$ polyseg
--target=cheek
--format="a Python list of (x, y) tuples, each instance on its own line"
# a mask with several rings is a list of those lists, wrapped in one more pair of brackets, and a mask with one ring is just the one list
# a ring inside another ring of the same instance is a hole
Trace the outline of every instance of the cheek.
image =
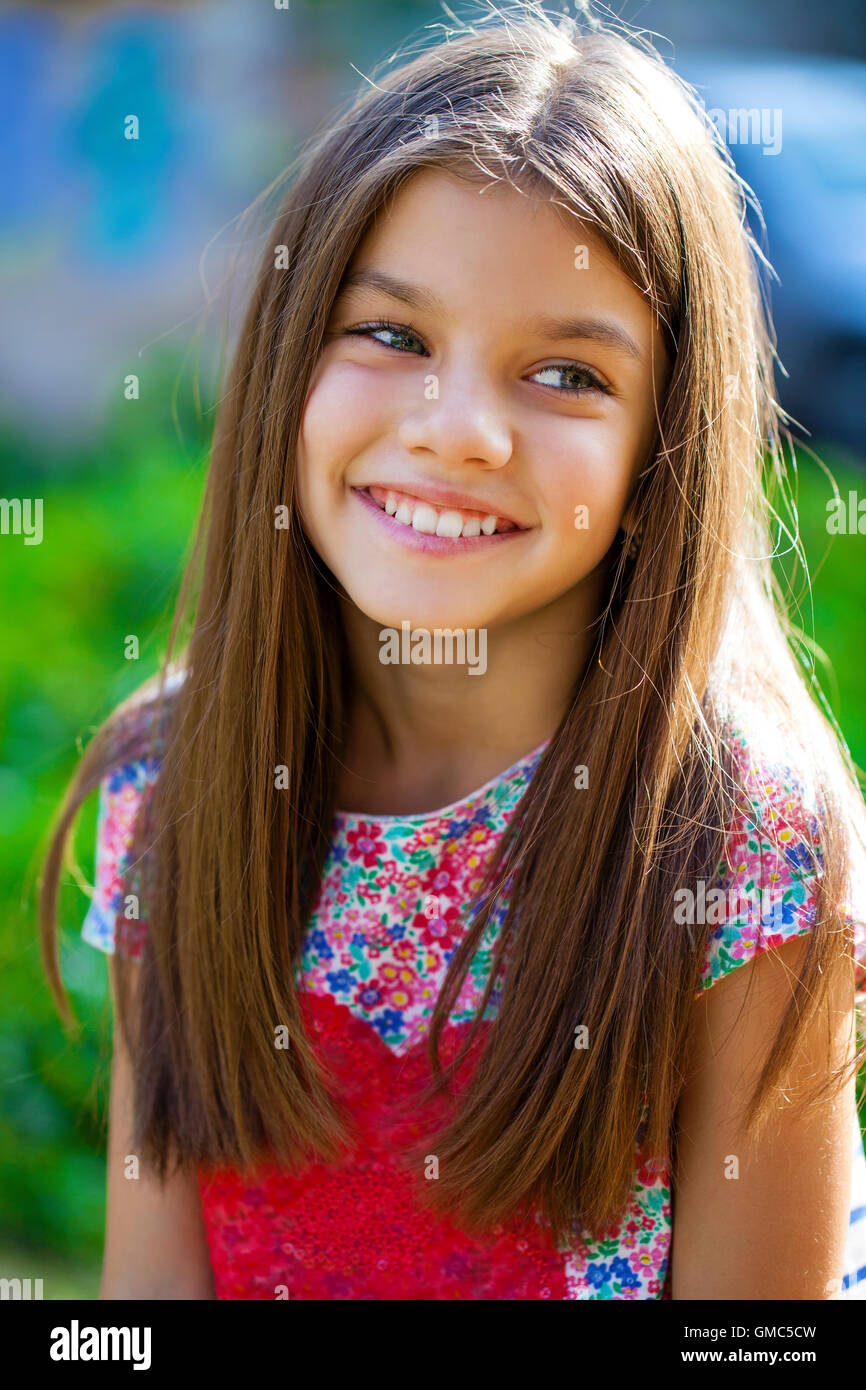
[(539, 477), (539, 485), (544, 497), (545, 522), (560, 542), (596, 563), (607, 552), (619, 526), (630, 490), (634, 463), (629, 441), (608, 421), (569, 421), (568, 437), (540, 446), (535, 456), (545, 460), (545, 467)]
[(299, 465), (302, 473), (305, 468), (314, 468), (317, 473), (338, 471), (361, 451), (367, 441), (382, 431), (385, 402), (380, 399), (381, 389), (374, 385), (371, 375), (343, 363), (323, 367), (315, 379), (305, 405), (299, 438)]
[(318, 530), (316, 518), (327, 504), (328, 484), (335, 475), (339, 476), (341, 460), (351, 457), (356, 416), (352, 401), (347, 404), (346, 383), (339, 380), (340, 372), (334, 368), (320, 365), (316, 371), (304, 405), (297, 446), (296, 496), (301, 518), (308, 535), (315, 541)]

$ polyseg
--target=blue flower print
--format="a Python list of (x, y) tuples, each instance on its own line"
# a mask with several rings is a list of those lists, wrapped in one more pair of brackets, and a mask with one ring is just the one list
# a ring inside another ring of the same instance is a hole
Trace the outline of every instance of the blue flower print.
[(326, 934), (322, 929), (315, 929), (310, 932), (309, 939), (312, 946), (320, 957), (328, 960), (332, 959), (334, 953), (331, 947)]
[(351, 991), (355, 983), (355, 981), (350, 971), (346, 969), (327, 972), (326, 977), (327, 981), (335, 996)]

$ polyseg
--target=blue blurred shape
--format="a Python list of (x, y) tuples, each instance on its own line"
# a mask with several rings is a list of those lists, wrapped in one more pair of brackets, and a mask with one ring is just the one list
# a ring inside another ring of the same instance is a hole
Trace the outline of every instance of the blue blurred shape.
[(56, 34), (56, 26), (48, 10), (15, 10), (3, 17), (0, 26), (0, 126), (4, 134), (0, 144), (0, 206), (3, 222), (10, 227), (27, 223), (34, 214), (46, 167), (46, 151), (51, 143), (51, 129), (44, 124), (47, 103), (39, 88), (40, 79), (44, 80), (46, 55)]
[[(91, 255), (127, 255), (134, 250), (148, 251), (168, 215), (173, 173), (182, 158), (178, 140), (177, 110), (170, 111), (169, 95), (174, 84), (179, 30), (175, 18), (169, 22), (151, 12), (144, 16), (126, 13), (121, 17), (102, 16), (87, 56), (89, 70), (78, 103), (70, 113), (67, 136), (68, 154), (81, 175), (90, 178), (87, 211), (78, 230)], [(129, 116), (138, 117), (138, 139), (126, 139), (125, 124)]]
[[(782, 283), (769, 286), (781, 361), (789, 376), (777, 379), (783, 407), (814, 435), (842, 444), (862, 457), (866, 451), (866, 102), (866, 64), (829, 57), (759, 56), (691, 51), (678, 57), (675, 68), (696, 90), (709, 115), (725, 137), (739, 173), (755, 192), (765, 217), (766, 240), (751, 209), (749, 223)], [(764, 136), (777, 125), (778, 153)]]

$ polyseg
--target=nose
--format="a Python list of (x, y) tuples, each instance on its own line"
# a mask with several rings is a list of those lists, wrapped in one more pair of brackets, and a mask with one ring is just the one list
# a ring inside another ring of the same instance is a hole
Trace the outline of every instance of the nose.
[(403, 416), (398, 431), (399, 441), (410, 452), (425, 451), (435, 455), (444, 464), (454, 466), (470, 463), (489, 469), (498, 469), (508, 463), (513, 453), (513, 438), (501, 401), (479, 372), (468, 374), (463, 370), (459, 385), (452, 374), (427, 375), (424, 400)]

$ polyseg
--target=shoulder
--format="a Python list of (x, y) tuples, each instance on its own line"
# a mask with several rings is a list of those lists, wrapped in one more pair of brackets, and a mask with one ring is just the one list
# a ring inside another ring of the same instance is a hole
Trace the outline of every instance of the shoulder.
[[(138, 828), (162, 764), (169, 704), (159, 705), (150, 691), (119, 708), (112, 717), (107, 765), (99, 784), (99, 801), (93, 894), (82, 928), (82, 939), (111, 955), (117, 948), (136, 959), (141, 953), (147, 927), (138, 890), (140, 875), (134, 852)], [(169, 688), (169, 697), (180, 681), (174, 677)]]
[[(716, 915), (705, 919), (713, 925), (704, 951), (699, 994), (744, 963), (798, 936), (805, 936), (814, 926), (823, 866), (824, 802), (814, 765), (797, 737), (756, 704), (744, 704), (725, 717), (720, 731), (728, 753), (732, 802), (722, 855), (714, 882)], [(842, 913), (853, 926), (857, 995), (866, 1002), (866, 883), (856, 842), (852, 846), (850, 891)]]
[[(684, 1085), (677, 1104), (673, 1298), (826, 1298), (839, 1284), (851, 1198), (850, 1158), (852, 1133), (859, 1143), (853, 1079), (806, 1107), (816, 1080), (837, 1072), (850, 1060), (852, 999), (848, 971), (822, 968), (826, 1004), (805, 1020), (799, 1010), (786, 1035), (790, 1047), (780, 1055), (779, 1097), (764, 1095), (766, 1124), (756, 1133), (746, 1131), (746, 1112), (786, 1025), (816, 919), (825, 860), (824, 845), (832, 792), (794, 736), (758, 710), (743, 710), (724, 730), (734, 800), (716, 883), (725, 896), (721, 919), (709, 928), (700, 989), (694, 1002), (683, 1060)], [(866, 991), (866, 956), (861, 913), (854, 920), (858, 995)], [(771, 1209), (778, 1219), (768, 1224), (762, 1217)]]

